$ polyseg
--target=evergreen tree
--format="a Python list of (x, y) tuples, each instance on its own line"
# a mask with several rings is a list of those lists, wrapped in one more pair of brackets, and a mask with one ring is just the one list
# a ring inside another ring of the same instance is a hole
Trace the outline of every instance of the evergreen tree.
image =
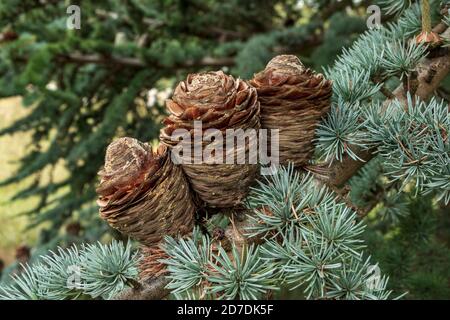
[[(299, 172), (290, 165), (280, 168), (278, 173), (254, 186), (246, 201), (246, 216), (236, 209), (205, 216), (188, 238), (166, 237), (158, 248), (139, 257), (123, 244), (72, 247), (44, 257), (31, 266), (23, 268), (12, 283), (0, 287), (0, 297), (13, 299), (128, 298), (162, 298), (171, 293), (174, 298), (257, 299), (281, 288), (300, 289), (306, 299), (385, 299), (397, 297), (412, 288), (416, 298), (431, 284), (438, 294), (448, 294), (448, 288), (439, 285), (448, 275), (448, 269), (427, 273), (419, 254), (410, 247), (414, 243), (434, 257), (448, 257), (448, 238), (442, 240), (435, 231), (436, 219), (442, 219), (450, 201), (450, 118), (444, 78), (450, 73), (450, 56), (446, 47), (450, 37), (447, 5), (436, 1), (404, 1), (384, 0), (379, 2), (390, 17), (380, 27), (363, 33), (326, 68), (325, 76), (334, 82), (331, 108), (316, 131), (316, 158)], [(192, 70), (225, 66), (242, 77), (251, 77), (279, 50), (296, 53), (313, 59), (336, 30), (323, 28), (325, 22), (340, 24), (347, 6), (358, 6), (349, 1), (304, 1), (313, 16), (308, 24), (298, 24), (304, 11), (297, 10), (293, 1), (229, 1), (164, 1), (132, 2), (126, 5), (111, 0), (110, 7), (83, 1), (82, 29), (66, 31), (64, 18), (55, 19), (64, 5), (53, 1), (0, 6), (1, 21), (8, 21), (3, 32), (1, 95), (21, 94), (32, 110), (31, 114), (4, 130), (3, 134), (24, 130), (33, 130), (34, 144), (17, 174), (3, 184), (12, 183), (56, 164), (63, 158), (71, 177), (42, 186), (39, 182), (18, 194), (17, 198), (40, 194), (42, 199), (33, 224), (49, 221), (53, 224), (47, 239), (55, 239), (57, 231), (75, 212), (86, 225), (94, 224), (95, 174), (104, 160), (99, 156), (114, 136), (128, 135), (148, 141), (155, 137), (163, 114), (162, 106), (145, 109), (143, 91), (152, 87), (161, 88)], [(81, 265), (80, 280), (75, 288), (68, 284), (67, 266)], [(381, 248), (374, 256), (393, 281), (394, 296), (385, 275), (379, 274), (376, 260), (369, 255)], [(360, 32), (365, 22), (348, 17), (356, 26), (349, 33)], [(366, 234), (369, 251), (363, 238), (366, 221), (371, 229)], [(338, 50), (330, 50), (326, 53), (333, 57)], [(137, 271), (137, 264), (141, 264), (141, 277)], [(394, 233), (387, 241), (383, 235)]]
[[(15, 200), (40, 197), (37, 206), (25, 214), (31, 217), (31, 228), (44, 223), (50, 224), (43, 232), (40, 245), (55, 248), (65, 225), (74, 219), (80, 220), (89, 239), (95, 239), (108, 230), (98, 219), (95, 189), (98, 170), (102, 164), (107, 145), (117, 136), (130, 136), (146, 142), (157, 138), (164, 113), (163, 102), (147, 92), (152, 89), (160, 94), (189, 73), (224, 68), (236, 76), (249, 77), (262, 68), (272, 56), (280, 52), (296, 53), (308, 58), (309, 64), (318, 68), (323, 61), (331, 62), (341, 47), (365, 29), (364, 19), (346, 13), (346, 7), (363, 8), (363, 4), (354, 4), (350, 1), (307, 1), (304, 7), (296, 8), (296, 1), (255, 0), (249, 1), (150, 0), (144, 1), (76, 1), (69, 3), (81, 7), (81, 29), (68, 29), (66, 24), (72, 12), (67, 13), (68, 3), (64, 1), (24, 1), (6, 0), (0, 4), (1, 57), (0, 62), (0, 97), (22, 95), (24, 107), (31, 111), (28, 115), (0, 131), (0, 136), (25, 131), (32, 132), (32, 141), (16, 173), (6, 180), (0, 182), (0, 187), (34, 176), (34, 183), (14, 196)], [(56, 169), (62, 166), (66, 169), (66, 176)], [(345, 41), (335, 42), (336, 33)], [(331, 28), (324, 28), (325, 23), (331, 23)], [(319, 56), (322, 61), (314, 61)]]

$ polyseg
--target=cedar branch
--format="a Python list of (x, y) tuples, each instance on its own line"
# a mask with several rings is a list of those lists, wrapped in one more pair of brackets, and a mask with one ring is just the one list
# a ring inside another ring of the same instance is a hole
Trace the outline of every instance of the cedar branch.
[[(339, 187), (343, 185), (362, 167), (374, 156), (374, 150), (367, 150), (359, 148), (354, 148), (354, 152), (364, 161), (356, 161), (347, 156), (340, 162), (333, 162), (330, 167), (325, 169), (324, 167), (310, 170), (316, 175), (319, 184), (330, 185), (334, 187)], [(419, 83), (416, 93), (419, 98), (426, 100), (437, 90), (440, 84), (450, 72), (450, 52), (443, 56), (430, 59), (426, 59), (417, 68), (419, 75), (418, 77)], [(117, 299), (127, 300), (162, 299), (170, 293), (165, 287), (168, 283), (166, 278), (161, 277), (152, 280), (148, 283), (142, 284), (141, 288), (130, 289), (117, 297)], [(395, 99), (406, 102), (406, 93), (402, 84), (394, 92)], [(444, 34), (450, 35), (450, 28), (445, 30)], [(394, 99), (387, 99), (386, 104), (387, 106)]]
[[(418, 76), (418, 86), (415, 95), (423, 100), (427, 100), (438, 88), (440, 84), (450, 72), (450, 55), (448, 52), (443, 56), (437, 57), (429, 59), (427, 58), (417, 66)], [(335, 187), (341, 187), (363, 166), (374, 157), (374, 150), (369, 150), (356, 147), (357, 148), (353, 148), (356, 155), (365, 161), (354, 160), (348, 156), (345, 156), (342, 162), (333, 162), (331, 165), (327, 164), (323, 166), (325, 172), (317, 176), (322, 182)], [(402, 84), (393, 93), (394, 99), (387, 99), (384, 106), (388, 106), (395, 98), (406, 104), (406, 93)], [(450, 35), (450, 27), (444, 33), (444, 35)], [(441, 24), (437, 27), (441, 28)]]
[[(64, 62), (70, 62), (82, 64), (97, 64), (113, 66), (119, 65), (128, 67), (141, 68), (152, 66), (152, 63), (147, 63), (137, 58), (129, 57), (102, 56), (97, 54), (87, 55), (80, 54), (74, 53), (76, 54), (58, 55), (58, 59)], [(200, 60), (189, 60), (180, 65), (170, 66), (157, 65), (156, 68), (167, 69), (167, 68), (171, 69), (179, 67), (189, 68), (194, 67), (204, 67), (208, 66), (215, 67), (230, 66), (234, 64), (234, 59), (226, 57), (221, 58), (206, 57)]]

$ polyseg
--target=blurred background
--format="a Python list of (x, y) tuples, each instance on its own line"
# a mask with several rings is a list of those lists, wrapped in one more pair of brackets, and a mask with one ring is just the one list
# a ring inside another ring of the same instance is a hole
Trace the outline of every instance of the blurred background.
[[(320, 72), (332, 63), (337, 55), (367, 29), (368, 5), (378, 4), (383, 10), (382, 22), (387, 23), (396, 16), (390, 9), (393, 1), (319, 0), (228, 0), (107, 0), (103, 1), (1, 0), (0, 8), (0, 263), (1, 281), (8, 281), (7, 274), (14, 273), (22, 262), (32, 261), (48, 250), (60, 246), (121, 237), (99, 219), (95, 192), (97, 172), (102, 164), (106, 147), (115, 137), (130, 136), (146, 141), (157, 141), (160, 126), (165, 114), (164, 101), (171, 94), (173, 86), (190, 72), (221, 69), (237, 77), (248, 79), (263, 68), (274, 55), (285, 53), (298, 55), (304, 64)], [(385, 273), (391, 275), (391, 285), (395, 290), (411, 292), (410, 298), (450, 298), (450, 259), (449, 240), (450, 221), (447, 207), (440, 207), (425, 197), (413, 199), (406, 193), (401, 200), (387, 196), (380, 200), (366, 220), (369, 225), (366, 236), (371, 251)], [(392, 222), (375, 218), (379, 212), (401, 210), (415, 219)], [(441, 90), (444, 96), (450, 92), (449, 79)], [(357, 185), (367, 176), (351, 182)], [(410, 1), (398, 0), (398, 6)]]

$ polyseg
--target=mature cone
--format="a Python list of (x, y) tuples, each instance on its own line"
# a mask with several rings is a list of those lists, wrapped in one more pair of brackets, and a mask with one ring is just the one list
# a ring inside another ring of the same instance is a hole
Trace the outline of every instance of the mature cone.
[(132, 138), (121, 138), (110, 144), (106, 153), (104, 168), (99, 173), (101, 180), (97, 191), (99, 198), (97, 202), (100, 208), (100, 216), (114, 228), (136, 239), (142, 243), (148, 245), (156, 244), (166, 235), (184, 234), (192, 230), (195, 209), (187, 182), (181, 170), (171, 162), (167, 148), (162, 146), (154, 153), (149, 145)]
[[(204, 202), (211, 207), (223, 208), (236, 206), (244, 199), (258, 172), (258, 166), (255, 157), (250, 162), (249, 149), (257, 150), (257, 131), (260, 127), (259, 114), (259, 105), (256, 90), (244, 81), (231, 77), (219, 71), (195, 74), (191, 74), (176, 87), (173, 97), (166, 102), (167, 108), (171, 114), (163, 123), (167, 126), (161, 130), (160, 140), (174, 151), (181, 146), (187, 147), (194, 151), (194, 144), (201, 152), (200, 156), (193, 151), (189, 159), (183, 159), (182, 166), (193, 188)], [(226, 137), (224, 132), (228, 129), (256, 129), (254, 138), (249, 139), (235, 148), (226, 149)], [(204, 137), (203, 141), (195, 142), (195, 136), (202, 136), (209, 129), (218, 129), (223, 140), (210, 140)], [(222, 151), (210, 154), (218, 161), (211, 161), (202, 157), (204, 149), (213, 145), (220, 146)], [(191, 140), (187, 142), (183, 139), (181, 143), (171, 135), (178, 129), (185, 129)], [(194, 121), (201, 121), (202, 130), (194, 130)], [(235, 159), (232, 164), (225, 164), (227, 152), (229, 157)], [(236, 160), (238, 155), (246, 160), (239, 164)]]
[(280, 163), (292, 162), (297, 166), (305, 166), (311, 158), (314, 148), (312, 142), (318, 122), (329, 111), (332, 92), (332, 83), (324, 78), (323, 74), (315, 74), (311, 69), (306, 69), (298, 58), (292, 55), (281, 55), (272, 59), (263, 71), (255, 75), (250, 82), (257, 90), (261, 108), (261, 126), (265, 129), (279, 129), (279, 149)]

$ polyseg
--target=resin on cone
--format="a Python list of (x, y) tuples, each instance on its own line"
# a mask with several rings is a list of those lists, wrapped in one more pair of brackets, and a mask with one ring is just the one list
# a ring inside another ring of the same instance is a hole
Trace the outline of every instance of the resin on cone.
[[(161, 142), (174, 149), (183, 145), (171, 135), (178, 129), (185, 129), (192, 139), (188, 144), (194, 151), (194, 135), (203, 135), (209, 129), (216, 129), (221, 132), (223, 139), (220, 143), (223, 148), (219, 155), (215, 154), (214, 158), (222, 160), (209, 162), (203, 158), (204, 150), (212, 145), (210, 139), (203, 139), (199, 148), (202, 150), (200, 158), (192, 153), (191, 158), (181, 164), (193, 188), (204, 203), (211, 207), (223, 208), (232, 207), (240, 204), (247, 194), (258, 173), (259, 168), (256, 159), (250, 160), (249, 152), (250, 148), (257, 146), (257, 137), (248, 140), (239, 146), (227, 150), (225, 133), (227, 129), (254, 129), (256, 133), (260, 126), (259, 112), (260, 110), (256, 90), (244, 81), (225, 74), (221, 71), (188, 75), (186, 80), (179, 83), (174, 92), (172, 99), (167, 100), (166, 105), (170, 115), (164, 120), (165, 127), (161, 131)], [(245, 157), (245, 163), (239, 164), (235, 161), (225, 163), (227, 152), (230, 158), (237, 159), (238, 154)], [(201, 122), (202, 132), (194, 132), (194, 121)]]
[(195, 208), (190, 192), (188, 184), (181, 169), (171, 162), (167, 148), (162, 146), (154, 153), (149, 145), (132, 138), (121, 138), (110, 144), (106, 153), (104, 168), (99, 172), (100, 182), (97, 191), (99, 197), (97, 202), (100, 208), (100, 216), (114, 228), (146, 245), (155, 245), (166, 235), (174, 236), (189, 233), (193, 227)]
[(317, 74), (306, 68), (296, 56), (290, 55), (280, 55), (272, 59), (263, 71), (255, 75), (250, 82), (257, 90), (261, 108), (261, 128), (266, 129), (279, 129), (279, 159), (281, 164), (293, 163), (297, 166), (307, 165), (313, 154), (314, 148), (313, 141), (317, 125), (323, 116), (329, 111), (332, 93), (332, 83), (324, 78), (323, 74)]

